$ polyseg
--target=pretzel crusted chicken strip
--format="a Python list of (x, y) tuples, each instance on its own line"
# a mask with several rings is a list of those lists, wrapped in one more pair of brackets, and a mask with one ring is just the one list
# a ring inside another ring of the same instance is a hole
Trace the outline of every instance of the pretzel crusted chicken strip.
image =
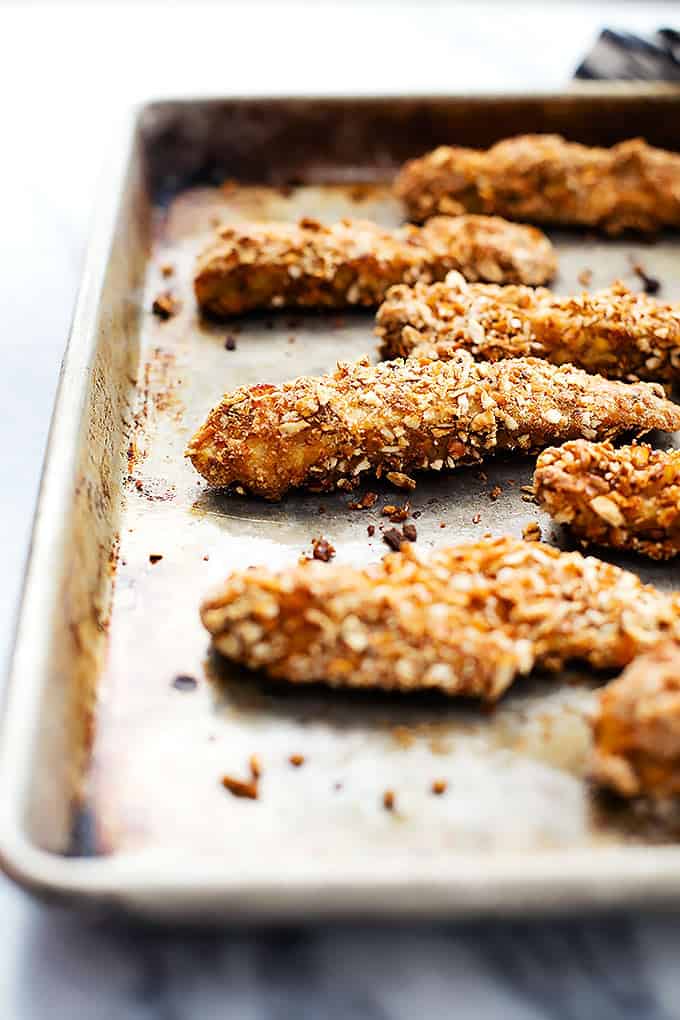
[(562, 298), (543, 288), (469, 284), (457, 273), (450, 273), (445, 282), (391, 287), (377, 313), (376, 333), (382, 340), (381, 352), (385, 358), (416, 356), (447, 358), (457, 349), (467, 349), (477, 358), (490, 360), (531, 355), (559, 364), (570, 363), (610, 378), (637, 378), (665, 381), (680, 379), (680, 306), (659, 302), (644, 294), (632, 292), (619, 282), (600, 292)]
[(545, 450), (538, 458), (534, 478), (535, 499), (558, 523), (565, 524), (583, 542), (629, 550), (657, 559), (668, 559), (680, 554), (680, 450), (657, 451), (646, 445), (626, 446), (616, 449), (609, 443), (594, 443), (579, 440)]
[(662, 797), (680, 794), (680, 643), (668, 640), (636, 659), (627, 668), (620, 677), (608, 684), (600, 694), (599, 708), (593, 724), (595, 746), (592, 773), (597, 782), (629, 797), (643, 794), (653, 797)]
[(280, 498), (288, 489), (303, 486), (315, 491), (355, 488), (368, 472), (407, 489), (416, 486), (408, 472), (428, 469), (437, 471), (479, 461), (499, 451), (514, 450), (526, 453), (576, 437), (609, 438), (627, 430), (680, 429), (680, 408), (667, 400), (657, 384), (612, 382), (566, 365), (558, 367), (537, 359), (512, 359), (494, 363), (476, 363), (468, 352), (460, 351), (450, 361), (399, 360), (372, 366), (366, 361), (339, 365), (333, 376), (301, 377), (285, 384), (243, 387), (225, 396), (190, 442), (187, 452), (198, 472), (214, 486), (237, 485), (270, 499)]
[(395, 182), (395, 193), (404, 201), (409, 217), (418, 223), (435, 214), (492, 213), (525, 222), (584, 225), (615, 235), (628, 229), (650, 232), (664, 226), (680, 226), (680, 155), (649, 146), (641, 139), (632, 139), (609, 148), (589, 147), (567, 141), (559, 135), (539, 134), (511, 137), (484, 151), (444, 146), (405, 164)]
[(367, 221), (346, 219), (328, 227), (308, 218), (296, 224), (277, 222), (228, 226), (199, 258), (195, 279), (195, 293), (200, 306), (211, 313), (224, 316), (240, 314), (254, 309), (291, 307), (332, 308), (378, 305), (389, 287), (396, 283), (443, 279), (450, 270), (458, 270), (468, 279), (507, 283), (543, 284), (555, 275), (556, 261), (551, 242), (536, 228), (512, 224), (495, 217), (467, 216), (458, 218), (436, 217), (423, 228), (408, 225), (389, 230)]
[(555, 671), (571, 660), (583, 660), (595, 668), (620, 667), (667, 635), (680, 631), (679, 600), (642, 583), (634, 574), (592, 558), (508, 537), (441, 549), (422, 560), (410, 545), (363, 569), (311, 562), (277, 572), (261, 567), (230, 575), (221, 591), (202, 603), (201, 617), (219, 653), (246, 666), (264, 669), (269, 676), (298, 683), (323, 680), (332, 685), (407, 690), (437, 688), (451, 695), (469, 695), (491, 700), (498, 698), (518, 675), (528, 674), (535, 666)]

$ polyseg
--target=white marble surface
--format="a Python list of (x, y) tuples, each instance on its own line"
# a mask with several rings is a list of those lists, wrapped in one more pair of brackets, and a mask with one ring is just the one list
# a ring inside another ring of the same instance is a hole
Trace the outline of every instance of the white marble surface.
[[(0, 199), (2, 286), (0, 294), (0, 437), (3, 453), (0, 613), (0, 657), (7, 654), (59, 365), (77, 287), (90, 212), (97, 195), (97, 178), (113, 123), (144, 98), (182, 93), (379, 92), (555, 88), (563, 84), (602, 24), (646, 31), (666, 23), (680, 28), (679, 4), (396, 4), (191, 4), (79, 3), (0, 5), (0, 87), (3, 134)], [(116, 1018), (268, 1018), (298, 1020), (472, 1016), (511, 1020), (641, 1018), (652, 1020), (680, 1017), (680, 924), (675, 916), (579, 920), (551, 923), (324, 929), (197, 935), (124, 929), (35, 905), (6, 881), (0, 879), (0, 1017), (105, 1020)]]

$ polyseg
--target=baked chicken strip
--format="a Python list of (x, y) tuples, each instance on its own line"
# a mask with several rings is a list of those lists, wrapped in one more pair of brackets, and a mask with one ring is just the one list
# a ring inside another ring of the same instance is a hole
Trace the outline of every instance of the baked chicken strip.
[(610, 148), (590, 147), (568, 141), (556, 134), (521, 135), (501, 141), (485, 151), (444, 145), (404, 165), (395, 182), (395, 193), (404, 202), (410, 219), (420, 223), (435, 214), (492, 213), (523, 222), (583, 225), (617, 235), (628, 229), (650, 233), (664, 226), (680, 226), (680, 154), (648, 146), (643, 139), (630, 139)]
[(222, 589), (203, 603), (200, 614), (217, 650), (229, 659), (294, 683), (321, 681), (337, 686), (411, 690), (437, 688), (448, 694), (472, 696), (496, 700), (516, 678), (538, 667), (553, 671), (575, 659), (599, 669), (623, 667), (637, 654), (680, 630), (679, 600), (642, 583), (634, 574), (593, 558), (507, 537), (441, 549), (422, 559), (410, 545), (363, 569), (313, 561), (276, 572), (261, 566), (230, 575)]
[(534, 477), (535, 499), (558, 523), (564, 524), (583, 542), (633, 551), (658, 560), (672, 558), (680, 553), (680, 450), (659, 451), (642, 444), (615, 448), (609, 443), (596, 443), (579, 440), (543, 451), (537, 461)]
[(397, 283), (443, 279), (450, 270), (458, 270), (468, 279), (507, 283), (542, 284), (554, 276), (557, 261), (550, 241), (536, 228), (512, 224), (496, 217), (466, 216), (458, 218), (436, 217), (423, 228), (408, 225), (389, 230), (367, 221), (345, 219), (329, 227), (305, 218), (297, 224), (283, 223), (246, 224), (227, 227), (199, 257), (194, 283), (197, 301), (203, 309), (220, 316), (236, 315), (255, 309), (292, 307), (335, 308), (378, 305), (389, 287)]
[(439, 470), (478, 462), (498, 451), (530, 452), (577, 437), (607, 439), (627, 430), (680, 429), (680, 407), (669, 402), (658, 384), (612, 382), (567, 365), (559, 367), (538, 359), (511, 359), (494, 363), (477, 363), (467, 351), (458, 351), (449, 361), (399, 360), (372, 366), (366, 361), (339, 365), (334, 375), (298, 378), (282, 385), (243, 387), (226, 395), (191, 440), (187, 453), (198, 472), (213, 486), (235, 485), (270, 499), (278, 499), (289, 489), (303, 486), (314, 491), (355, 488), (366, 474), (385, 478), (399, 487), (414, 488), (410, 471)]
[(600, 695), (598, 710), (593, 722), (594, 748), (592, 775), (596, 782), (629, 797), (640, 795), (662, 797), (680, 794), (680, 643), (668, 640), (634, 660), (619, 677), (604, 688)]
[(385, 358), (416, 356), (447, 358), (457, 349), (467, 349), (477, 358), (488, 360), (534, 355), (558, 364), (569, 363), (610, 378), (659, 380), (667, 383), (680, 378), (680, 306), (660, 302), (644, 294), (632, 292), (621, 282), (599, 292), (562, 298), (543, 288), (467, 283), (459, 273), (450, 273), (445, 282), (431, 284), (399, 285), (390, 289), (378, 311), (376, 333), (382, 340), (381, 352)]

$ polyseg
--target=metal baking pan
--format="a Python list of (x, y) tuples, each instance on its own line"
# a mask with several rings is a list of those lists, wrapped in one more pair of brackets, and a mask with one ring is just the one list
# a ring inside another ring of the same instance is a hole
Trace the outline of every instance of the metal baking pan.
[[(396, 493), (384, 491), (375, 510), (351, 510), (348, 496), (292, 495), (278, 505), (209, 491), (182, 456), (186, 440), (224, 389), (331, 369), (337, 359), (376, 353), (370, 314), (274, 314), (221, 325), (198, 318), (191, 292), (192, 259), (216, 219), (369, 216), (389, 225), (401, 217), (387, 184), (399, 162), (444, 140), (482, 146), (513, 132), (556, 131), (593, 144), (641, 134), (654, 144), (680, 150), (680, 94), (670, 89), (598, 86), (565, 95), (482, 97), (192, 100), (154, 103), (141, 110), (117, 151), (117, 168), (107, 182), (74, 320), (51, 435), (4, 714), (0, 798), (0, 850), (5, 871), (35, 893), (117, 908), (153, 918), (204, 920), (364, 915), (445, 916), (671, 902), (680, 898), (680, 827), (673, 811), (664, 815), (597, 796), (587, 783), (588, 713), (600, 678), (572, 674), (518, 683), (493, 713), (439, 697), (393, 697), (270, 685), (213, 658), (196, 612), (200, 598), (234, 566), (293, 563), (320, 533), (333, 541), (339, 562), (363, 563), (384, 554), (379, 528), (371, 540), (366, 530)], [(514, 459), (421, 481), (412, 496), (421, 547), (510, 532), (538, 519), (548, 539), (561, 537), (520, 493), (532, 463)], [(633, 277), (631, 257), (661, 280), (666, 298), (680, 298), (677, 238), (611, 241), (565, 232), (554, 235), (561, 259), (559, 290), (576, 289), (579, 272), (591, 269), (593, 287)], [(252, 753), (260, 755), (264, 772), (258, 801), (238, 800), (221, 787), (222, 774), (244, 775)], [(181, 314), (162, 323), (149, 312), (156, 292), (169, 288), (182, 300)], [(626, 564), (663, 587), (673, 586), (673, 568), (631, 560)], [(437, 777), (449, 781), (445, 796), (433, 796), (429, 789)], [(385, 789), (396, 791), (397, 811), (382, 809)], [(178, 674), (196, 678), (195, 689), (174, 685)], [(289, 755), (304, 754), (304, 766), (292, 768)]]

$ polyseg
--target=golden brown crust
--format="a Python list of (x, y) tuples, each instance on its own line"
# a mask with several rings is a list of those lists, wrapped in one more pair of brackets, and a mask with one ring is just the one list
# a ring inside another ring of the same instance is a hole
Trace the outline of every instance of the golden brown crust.
[(545, 450), (539, 457), (534, 476), (535, 499), (558, 523), (567, 525), (582, 542), (628, 550), (656, 559), (668, 559), (680, 554), (680, 450), (659, 451), (643, 444), (615, 448), (609, 443), (594, 443), (579, 440)]
[(680, 227), (680, 155), (649, 146), (641, 139), (631, 139), (609, 148), (589, 147), (569, 142), (557, 135), (523, 135), (503, 140), (486, 151), (444, 146), (405, 164), (395, 182), (395, 190), (413, 221), (420, 222), (435, 214), (492, 213), (523, 222), (584, 225), (614, 235), (630, 230), (652, 232), (664, 226)]
[(563, 553), (545, 545), (503, 538), (438, 550), (423, 560), (410, 544), (363, 569), (338, 564), (324, 565), (312, 562), (273, 573), (263, 566), (230, 575), (220, 592), (203, 602), (200, 614), (217, 650), (232, 660), (296, 684), (323, 680), (331, 685), (408, 691), (435, 688), (451, 695), (469, 695), (493, 701), (518, 677), (537, 667), (555, 671), (571, 660), (582, 660), (599, 669), (621, 667), (639, 653), (680, 630), (679, 600), (641, 583), (634, 574), (578, 553)]
[(243, 224), (222, 229), (218, 238), (199, 257), (195, 279), (195, 293), (200, 306), (215, 315), (229, 316), (260, 308), (304, 307), (313, 308), (340, 308), (350, 306), (374, 306), (380, 303), (387, 289), (395, 283), (443, 279), (451, 269), (459, 270), (467, 279), (542, 284), (554, 276), (556, 261), (550, 241), (537, 229), (510, 223), (494, 217), (467, 216), (458, 218), (436, 217), (423, 228), (407, 225), (390, 231), (365, 220), (343, 220), (329, 227), (307, 218), (297, 224), (285, 223)]
[(663, 797), (680, 794), (680, 645), (676, 640), (664, 642), (633, 661), (619, 678), (607, 685), (601, 693), (597, 714), (593, 722), (594, 748), (592, 774), (595, 781), (628, 797), (640, 795)]
[(536, 356), (558, 364), (569, 363), (610, 378), (670, 381), (680, 378), (680, 306), (660, 302), (644, 294), (632, 292), (620, 282), (602, 291), (562, 298), (543, 288), (468, 284), (458, 273), (450, 273), (445, 282), (432, 284), (400, 285), (390, 289), (378, 311), (376, 333), (382, 340), (381, 352), (385, 358), (419, 356), (449, 358), (456, 349), (468, 349), (475, 357), (493, 361), (509, 357)]
[(383, 476), (401, 488), (413, 486), (412, 471), (451, 468), (480, 461), (500, 450), (516, 450), (526, 453), (575, 437), (608, 438), (627, 430), (680, 429), (680, 408), (665, 399), (661, 386), (648, 383), (628, 384), (606, 380), (566, 365), (558, 367), (538, 359), (511, 359), (495, 363), (476, 363), (468, 352), (460, 351), (450, 361), (431, 361), (414, 358), (371, 366), (367, 361), (340, 365), (333, 375), (300, 378), (279, 386), (263, 385), (239, 389), (225, 396), (195, 435), (186, 451), (196, 469), (214, 486), (236, 485), (274, 500), (290, 489), (303, 486), (314, 491), (355, 488), (367, 474)]

